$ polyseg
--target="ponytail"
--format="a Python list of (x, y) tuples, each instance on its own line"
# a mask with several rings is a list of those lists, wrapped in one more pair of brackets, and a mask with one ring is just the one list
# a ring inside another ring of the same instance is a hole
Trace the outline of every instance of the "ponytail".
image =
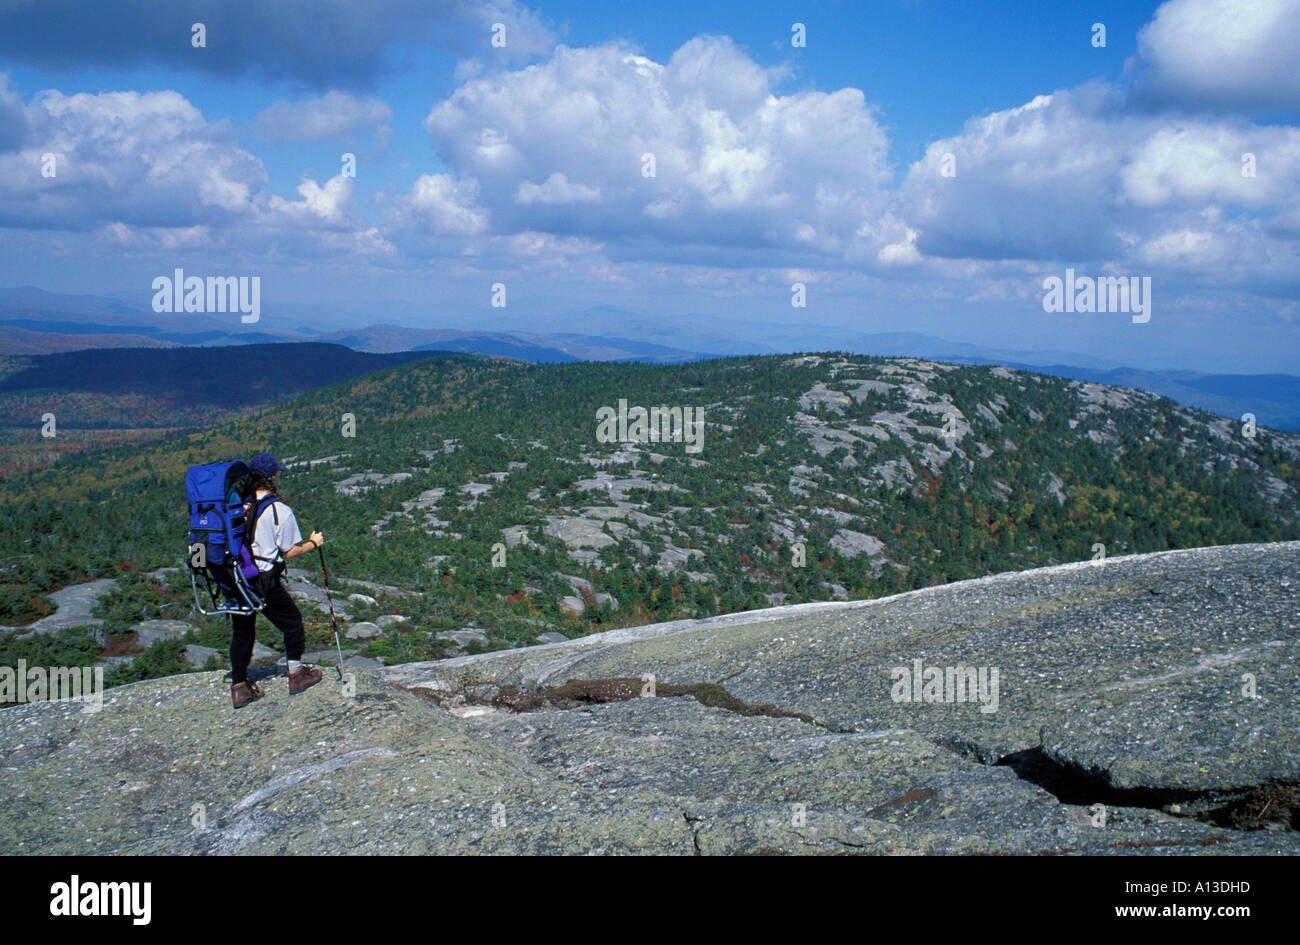
[(265, 490), (275, 497), (275, 499), (288, 506), (290, 504), (285, 496), (279, 493), (272, 481), (256, 471), (252, 472), (253, 480), (253, 486), (254, 494), (260, 490)]

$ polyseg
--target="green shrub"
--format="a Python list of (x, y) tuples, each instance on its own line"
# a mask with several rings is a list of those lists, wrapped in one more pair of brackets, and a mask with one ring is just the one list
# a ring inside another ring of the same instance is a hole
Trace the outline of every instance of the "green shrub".
[(185, 660), (183, 656), (187, 643), (181, 640), (163, 640), (155, 643), (143, 653), (135, 657), (131, 663), (114, 666), (105, 673), (105, 687), (110, 688), (141, 680), (185, 673), (195, 671)]
[(28, 666), (90, 666), (98, 659), (102, 648), (93, 627), (73, 627), (49, 633), (37, 633), (22, 637), (12, 634), (0, 635), (0, 664), (16, 668), (20, 659), (25, 661)]

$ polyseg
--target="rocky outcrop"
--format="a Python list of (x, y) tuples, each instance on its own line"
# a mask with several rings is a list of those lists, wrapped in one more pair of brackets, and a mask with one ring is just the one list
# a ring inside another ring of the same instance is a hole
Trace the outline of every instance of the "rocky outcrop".
[(140, 646), (147, 648), (160, 641), (178, 639), (197, 629), (194, 625), (181, 620), (159, 619), (153, 619), (136, 624), (131, 628), (136, 635), (136, 643)]
[(78, 626), (101, 626), (104, 620), (91, 616), (100, 597), (117, 587), (115, 579), (98, 579), (81, 584), (74, 585), (49, 593), (49, 599), (55, 608), (55, 612), (28, 625), (15, 627), (0, 627), (0, 632), (15, 631), (20, 634), (33, 633), (47, 633)]
[[(35, 704), (0, 710), (0, 830), (12, 852), (195, 853), (655, 852), (1094, 853), (1297, 853), (1300, 765), (1300, 580), (1300, 543), (1226, 547), (1122, 558), (995, 576), (867, 602), (822, 603), (620, 630), (554, 644), (353, 673), (355, 692), (333, 678), (291, 700), (282, 676), (263, 681), (268, 697), (234, 713), (220, 672), (173, 677), (110, 690), (99, 713), (69, 704)], [(970, 669), (969, 699), (958, 702), (945, 670)]]
[(349, 640), (367, 640), (384, 634), (383, 628), (373, 622), (364, 621), (351, 624), (346, 630), (345, 635)]

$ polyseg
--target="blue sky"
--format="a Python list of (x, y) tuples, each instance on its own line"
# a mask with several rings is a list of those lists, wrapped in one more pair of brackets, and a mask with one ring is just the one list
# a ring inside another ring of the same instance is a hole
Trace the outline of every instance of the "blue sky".
[[(1071, 350), (1145, 367), (1294, 372), (1300, 347), (1300, 83), (1291, 52), (1300, 45), (1300, 1), (1052, 4), (955, 2), (602, 4), (381, 0), (322, 0), (304, 20), (289, 6), (219, 1), (99, 5), (49, 0), (41, 4), (0, 3), (0, 285), (34, 284), (52, 291), (147, 295), (152, 277), (181, 267), (194, 274), (261, 275), (265, 328), (274, 327), (276, 302), (328, 302), (333, 319), (469, 328), (547, 326), (547, 318), (612, 305), (660, 318), (664, 343), (690, 348), (690, 332), (709, 318), (756, 321), (836, 332), (916, 331), (1006, 348)], [(1081, 274), (1151, 278), (1152, 320), (1141, 325), (1118, 313), (1045, 314), (1042, 281), (1071, 267)], [(207, 47), (192, 48), (189, 24), (206, 22)], [(506, 310), (488, 304), (496, 282), (508, 286)], [(791, 308), (793, 283), (806, 285), (807, 308)], [(357, 155), (356, 178), (341, 174), (342, 153)], [(791, 46), (793, 23), (805, 24), (807, 46)], [(656, 154), (656, 176), (644, 177), (641, 154)], [(54, 178), (39, 173), (47, 153), (58, 154)], [(505, 48), (491, 45), (493, 23), (505, 24)], [(1093, 23), (1105, 24), (1105, 47), (1094, 46)], [(1241, 173), (1244, 154), (1254, 154), (1255, 176)]]

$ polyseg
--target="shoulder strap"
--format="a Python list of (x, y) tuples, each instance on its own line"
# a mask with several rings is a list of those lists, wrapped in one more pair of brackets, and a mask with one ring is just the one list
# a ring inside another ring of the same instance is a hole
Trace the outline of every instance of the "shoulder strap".
[(257, 523), (268, 505), (272, 509), (275, 525), (279, 525), (278, 511), (274, 508), (279, 498), (272, 493), (259, 499), (255, 497), (252, 510), (247, 520), (247, 539), (250, 549), (250, 553), (255, 560), (266, 561), (277, 563), (283, 560), (283, 554), (277, 546), (273, 557), (265, 557), (252, 553), (252, 545), (256, 535)]
[(275, 504), (279, 501), (278, 495), (269, 494), (260, 498), (256, 498), (252, 504), (249, 519), (255, 529), (257, 521), (268, 506), (272, 509), (275, 524), (279, 526), (279, 521), (278, 512), (275, 508)]

